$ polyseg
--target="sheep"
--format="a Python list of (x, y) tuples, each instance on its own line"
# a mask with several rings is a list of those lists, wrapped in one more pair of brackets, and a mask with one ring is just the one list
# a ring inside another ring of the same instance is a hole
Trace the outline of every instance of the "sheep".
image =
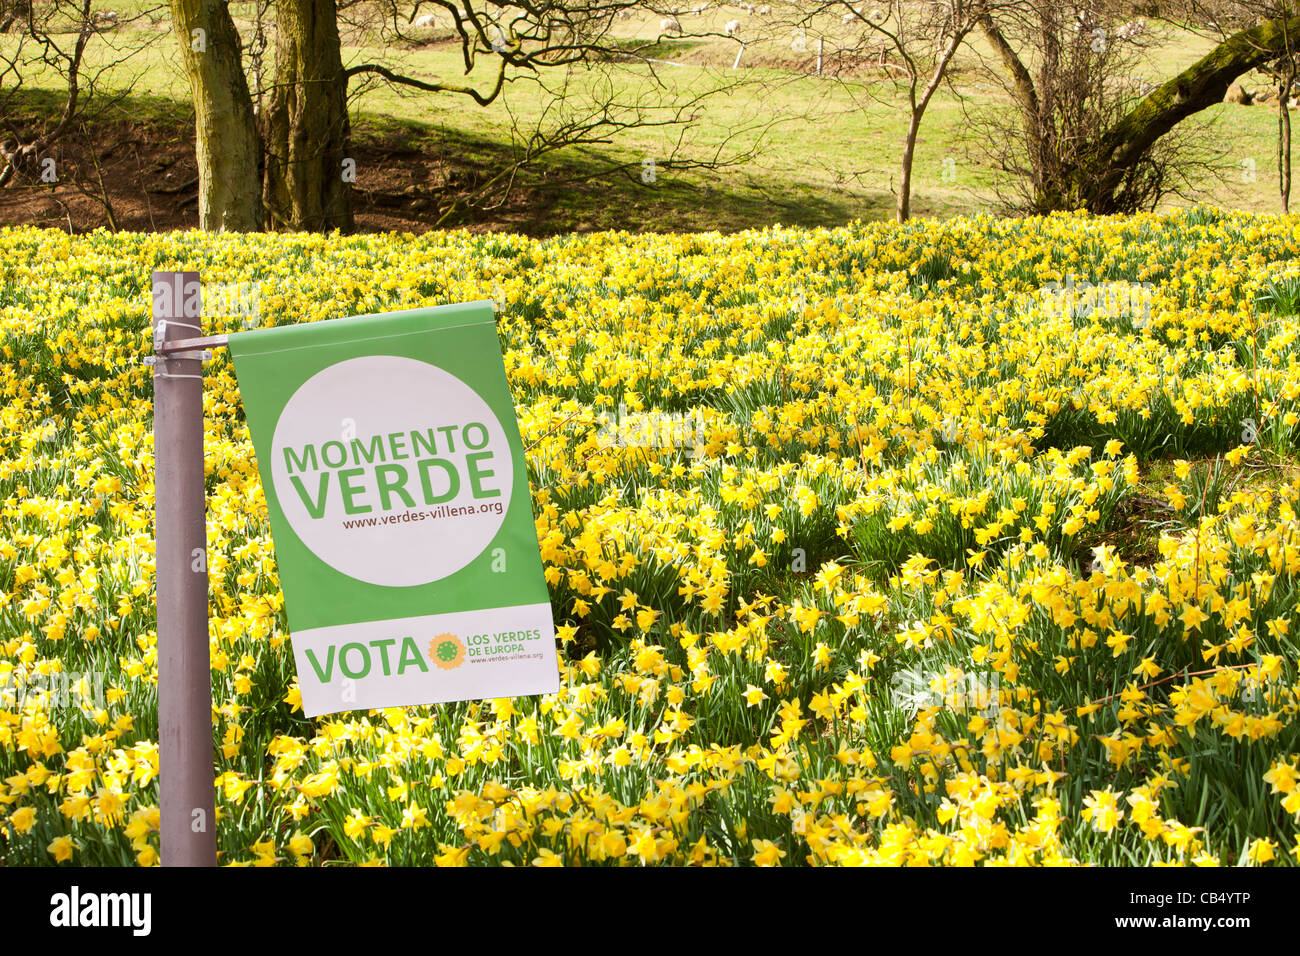
[(416, 29), (433, 28), (436, 26), (436, 17), (432, 14), (425, 14), (414, 20), (412, 24)]
[(659, 30), (663, 34), (676, 34), (680, 35), (684, 32), (680, 22), (674, 17), (661, 19)]
[(756, 10), (758, 15), (765, 16), (770, 14), (771, 9), (770, 5), (765, 5), (758, 6)]
[(1146, 25), (1144, 20), (1136, 20), (1123, 23), (1116, 31), (1116, 36), (1122, 39), (1136, 38), (1146, 33)]
[(724, 31), (727, 36), (735, 36), (741, 24), (739, 20), (734, 19), (727, 22), (724, 27)]
[(841, 23), (846, 24), (850, 23), (858, 19), (858, 15), (855, 13), (847, 13), (841, 16)]

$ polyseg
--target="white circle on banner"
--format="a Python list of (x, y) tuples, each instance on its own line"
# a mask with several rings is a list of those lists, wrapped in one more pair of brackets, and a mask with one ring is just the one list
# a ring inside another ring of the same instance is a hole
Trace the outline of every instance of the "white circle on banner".
[(369, 356), (345, 360), (323, 369), (303, 383), (287, 402), (277, 422), (272, 443), (271, 471), (276, 498), (289, 524), (308, 549), (329, 566), (350, 577), (375, 585), (406, 587), (431, 583), (461, 570), (484, 551), (496, 535), (509, 508), (514, 468), (506, 432), (486, 402), (460, 379), (435, 365), (399, 356)]

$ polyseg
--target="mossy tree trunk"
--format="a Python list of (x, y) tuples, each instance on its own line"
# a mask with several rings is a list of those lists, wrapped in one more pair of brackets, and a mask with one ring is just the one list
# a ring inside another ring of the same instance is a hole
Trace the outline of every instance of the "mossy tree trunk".
[(276, 77), (266, 118), (267, 153), (263, 193), (270, 228), (311, 231), (353, 231), (349, 157), (350, 134), (346, 104), (347, 78), (342, 66), (335, 0), (278, 0), (277, 11)]
[(196, 114), (196, 156), (199, 172), (199, 212), (201, 229), (214, 232), (260, 230), (263, 226), (260, 184), (260, 145), (249, 91), (243, 70), (240, 40), (225, 3), (220, 0), (170, 0), (172, 18)]

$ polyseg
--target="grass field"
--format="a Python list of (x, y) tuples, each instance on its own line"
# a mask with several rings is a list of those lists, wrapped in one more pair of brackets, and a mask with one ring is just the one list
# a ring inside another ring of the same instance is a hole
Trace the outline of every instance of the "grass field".
[[(303, 719), (262, 495), (230, 359), (209, 363), (205, 391), (211, 649), (221, 862), (229, 864), (1294, 864), (1300, 856), (1298, 587), (1300, 235), (1291, 219), (1194, 209), (1165, 217), (990, 219), (663, 235), (598, 234), (547, 239), (459, 232), (376, 236), (122, 234), (0, 229), (0, 683), (0, 863), (157, 863), (156, 646), (147, 279), (151, 269), (199, 269), (206, 282), (260, 281), (264, 326), (492, 297), (527, 454), (539, 542), (563, 649), (560, 694)], [(691, 422), (690, 441), (646, 442), (664, 414)]]

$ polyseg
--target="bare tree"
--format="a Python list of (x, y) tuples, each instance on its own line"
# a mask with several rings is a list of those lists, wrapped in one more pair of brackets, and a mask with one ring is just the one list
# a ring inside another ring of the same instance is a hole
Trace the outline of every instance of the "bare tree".
[(857, 109), (882, 99), (879, 86), (860, 79), (873, 74), (883, 76), (890, 88), (905, 94), (909, 121), (901, 144), (900, 175), (895, 211), (898, 222), (906, 221), (911, 213), (913, 164), (919, 133), (928, 106), (949, 75), (954, 59), (985, 13), (998, 5), (999, 0), (879, 0), (869, 3), (846, 0), (797, 1), (779, 4), (781, 29), (795, 31), (796, 43), (800, 37), (817, 43), (817, 72), (841, 79), (840, 87)]
[[(96, 7), (96, 0), (47, 0), (39, 6), (22, 2), (6, 7), (6, 17), (0, 19), (17, 38), (0, 46), (0, 121), (4, 128), (0, 138), (0, 187), (19, 184), (40, 185), (72, 181), (71, 170), (60, 168), (59, 157), (55, 155), (60, 143), (82, 133), (88, 123), (104, 113), (127, 93), (115, 71), (157, 39), (153, 37), (118, 32), (118, 28), (153, 12), (143, 9), (129, 18)], [(19, 123), (16, 106), (29, 74), (50, 71), (59, 79), (61, 105), (56, 115)], [(87, 56), (93, 43), (104, 50), (91, 66)], [(109, 88), (110, 76), (118, 85)]]
[[(981, 19), (980, 26), (996, 57), (992, 75), (1001, 80), (1016, 109), (1010, 113), (999, 106), (988, 110), (973, 125), (980, 131), (973, 141), (995, 170), (1010, 175), (999, 180), (999, 193), (1007, 209), (1038, 214), (1083, 205), (1085, 199), (1062, 188), (1093, 144), (1153, 87), (1141, 74), (1151, 38), (1143, 20), (1119, 21), (1126, 6), (1112, 1), (1107, 8), (1095, 2), (1061, 3), (1050, 0), (1025, 0)], [(1173, 187), (1179, 166), (1167, 149), (1149, 151), (1126, 169), (1115, 202), (1116, 208), (1130, 211), (1149, 207)]]
[[(658, 40), (690, 36), (673, 9), (631, 0), (417, 0), (413, 5), (393, 0), (378, 0), (383, 22), (374, 46), (385, 50), (384, 56), (343, 66), (335, 0), (278, 0), (276, 83), (263, 132), (268, 151), (264, 196), (271, 225), (296, 229), (346, 229), (351, 227), (350, 188), (344, 172), (351, 144), (347, 108), (353, 97), (379, 83), (412, 94), (448, 94), (482, 107), (498, 101), (510, 85), (542, 83), (544, 95), (552, 95), (558, 84), (545, 79), (583, 68), (597, 78), (622, 64), (645, 66)], [(617, 83), (604, 86), (611, 98), (597, 108), (568, 96), (561, 101), (577, 105), (567, 113), (548, 106), (544, 120), (554, 120), (547, 135), (545, 121), (531, 132), (523, 156), (513, 168), (568, 145), (590, 144), (637, 125), (659, 125), (671, 110), (673, 126), (693, 122), (698, 110), (681, 110), (666, 84), (659, 85), (660, 103), (651, 106), (641, 96), (626, 97)], [(464, 72), (458, 77), (431, 77), (402, 66), (400, 49), (433, 32), (457, 45)], [(628, 43), (615, 35), (615, 21), (633, 11), (664, 15), (657, 39)], [(351, 23), (357, 30), (368, 24), (364, 14)]]
[[(1266, 20), (1233, 33), (1193, 65), (1150, 89), (1140, 88), (1136, 97), (1119, 86), (1107, 96), (1105, 82), (1127, 67), (1124, 59), (1114, 60), (1115, 40), (1132, 43), (1134, 21), (1119, 22), (1131, 7), (1111, 0), (1064, 4), (1050, 0), (1021, 0), (1020, 4), (981, 19), (980, 30), (992, 48), (1018, 116), (1020, 162), (1006, 159), (1008, 171), (1024, 175), (1027, 183), (1023, 208), (1035, 212), (1083, 208), (1095, 213), (1121, 212), (1150, 207), (1160, 196), (1184, 186), (1190, 171), (1186, 150), (1194, 142), (1184, 127), (1172, 138), (1168, 138), (1186, 119), (1223, 100), (1229, 85), (1244, 73), (1286, 54), (1288, 39), (1300, 31), (1300, 18)], [(1203, 155), (1192, 161), (1190, 169), (1205, 164)]]
[[(722, 137), (709, 144), (700, 141), (698, 121), (712, 104), (741, 93), (756, 81), (746, 78), (719, 79), (700, 90), (680, 94), (668, 87), (622, 83), (625, 65), (597, 63), (519, 77), (509, 83), (503, 101), (509, 115), (514, 158), (467, 195), (444, 206), (443, 222), (461, 207), (479, 205), (490, 210), (506, 203), (519, 174), (547, 157), (565, 150), (591, 151), (595, 147), (616, 147), (622, 133), (657, 133), (661, 145), (646, 155), (604, 156), (566, 179), (549, 181), (551, 189), (620, 175), (644, 186), (654, 186), (667, 176), (694, 170), (715, 171), (749, 162), (763, 150), (766, 136), (781, 119), (770, 115), (727, 121)], [(524, 121), (510, 106), (509, 89), (515, 82), (536, 86), (527, 97), (544, 103), (540, 117)]]

